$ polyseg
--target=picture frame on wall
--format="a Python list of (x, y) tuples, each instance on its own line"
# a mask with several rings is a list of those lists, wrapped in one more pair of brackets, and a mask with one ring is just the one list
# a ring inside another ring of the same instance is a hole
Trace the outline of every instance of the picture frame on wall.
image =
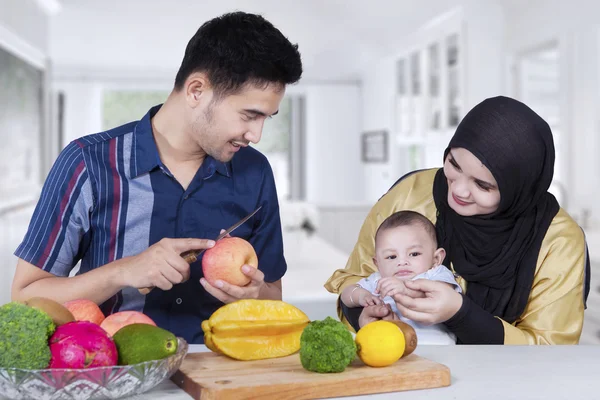
[(369, 131), (362, 133), (362, 144), (361, 149), (362, 157), (362, 161), (366, 163), (384, 163), (388, 161), (389, 133), (385, 130), (379, 130), (375, 131)]

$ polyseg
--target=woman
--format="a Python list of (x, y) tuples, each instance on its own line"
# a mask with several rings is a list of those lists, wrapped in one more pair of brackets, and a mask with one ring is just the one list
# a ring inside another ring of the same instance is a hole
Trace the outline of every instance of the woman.
[[(457, 342), (467, 344), (577, 344), (581, 333), (585, 299), (589, 290), (589, 269), (583, 232), (548, 191), (553, 177), (555, 154), (551, 130), (544, 120), (524, 104), (506, 97), (496, 97), (484, 101), (471, 110), (460, 123), (444, 154), (443, 169), (416, 171), (400, 179), (374, 206), (362, 226), (358, 240), (345, 268), (335, 272), (324, 285), (330, 292), (337, 293), (373, 272), (374, 233), (381, 222), (395, 211), (407, 209), (422, 213), (435, 223), (440, 246), (445, 248), (447, 256), (443, 263), (453, 270), (464, 291), (462, 295), (440, 282), (420, 280), (407, 283), (412, 292), (397, 299), (398, 310), (407, 318), (426, 324), (444, 323), (457, 337)], [(373, 320), (395, 318), (384, 306), (348, 309), (340, 305), (338, 311), (341, 319), (356, 329)]]

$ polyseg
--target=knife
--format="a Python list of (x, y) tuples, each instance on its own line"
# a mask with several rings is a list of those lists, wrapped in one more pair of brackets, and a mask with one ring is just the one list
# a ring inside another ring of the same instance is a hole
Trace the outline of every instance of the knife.
[[(243, 224), (255, 214), (263, 207), (259, 205), (259, 207), (249, 214), (221, 233), (216, 237), (215, 242), (225, 237), (236, 229)], [(180, 254), (182, 258), (183, 258), (190, 264), (197, 261), (198, 257), (207, 249), (203, 249), (201, 250), (190, 250)], [(142, 288), (138, 290), (142, 295), (146, 295), (154, 288)]]

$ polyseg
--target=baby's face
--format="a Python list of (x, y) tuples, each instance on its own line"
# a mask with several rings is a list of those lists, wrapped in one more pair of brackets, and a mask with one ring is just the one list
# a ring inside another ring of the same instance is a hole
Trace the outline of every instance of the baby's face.
[(399, 279), (406, 280), (410, 279), (417, 275), (422, 273), (437, 265), (435, 258), (436, 249), (434, 243), (423, 227), (416, 225), (410, 225), (393, 228), (380, 232), (377, 238), (375, 262), (382, 277), (384, 278), (393, 276)]

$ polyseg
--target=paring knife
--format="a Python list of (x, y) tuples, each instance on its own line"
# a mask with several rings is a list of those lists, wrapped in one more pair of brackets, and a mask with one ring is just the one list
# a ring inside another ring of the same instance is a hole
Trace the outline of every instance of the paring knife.
[[(263, 206), (259, 206), (259, 207), (236, 223), (221, 233), (216, 237), (215, 242), (225, 237), (236, 229), (244, 223), (260, 210)], [(190, 264), (198, 260), (198, 258), (206, 249), (200, 250), (190, 250), (183, 253), (180, 255)], [(154, 288), (142, 288), (138, 290), (142, 295), (147, 295)]]

